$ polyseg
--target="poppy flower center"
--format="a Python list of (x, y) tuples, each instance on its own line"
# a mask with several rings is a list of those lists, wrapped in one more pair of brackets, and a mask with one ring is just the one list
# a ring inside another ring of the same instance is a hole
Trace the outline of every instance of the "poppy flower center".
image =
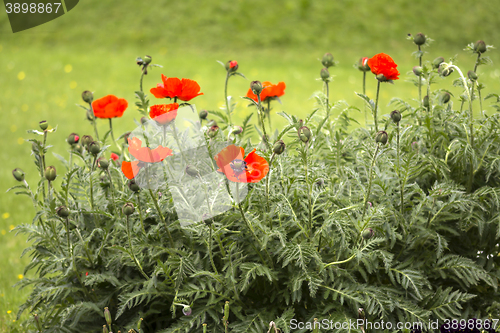
[(230, 164), (231, 169), (237, 174), (243, 173), (247, 168), (247, 164), (244, 160), (238, 159), (234, 159)]

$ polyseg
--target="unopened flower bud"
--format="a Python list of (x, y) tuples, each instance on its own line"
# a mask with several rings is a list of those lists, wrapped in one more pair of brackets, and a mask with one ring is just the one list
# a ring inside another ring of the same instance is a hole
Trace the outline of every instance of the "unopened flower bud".
[(199, 118), (204, 120), (205, 119), (206, 119), (208, 115), (208, 111), (206, 110), (201, 110), (199, 113)]
[(83, 151), (83, 147), (79, 144), (75, 144), (73, 147), (73, 149), (77, 152), (81, 154)]
[(321, 62), (324, 67), (328, 68), (335, 65), (334, 58), (332, 54), (330, 53), (325, 53), (323, 57)]
[(48, 181), (52, 181), (56, 179), (57, 175), (56, 168), (53, 166), (48, 166), (45, 170), (45, 177)]
[(377, 75), (376, 76), (377, 80), (380, 82), (385, 82), (389, 81), (383, 74), (379, 74)]
[(213, 126), (208, 129), (207, 135), (211, 138), (214, 138), (217, 134), (219, 130), (219, 127), (216, 125)]
[(234, 126), (232, 130), (232, 133), (236, 135), (238, 135), (242, 133), (243, 132), (243, 128), (240, 126)]
[(143, 125), (149, 121), (150, 120), (146, 117), (142, 117), (140, 120)]
[(70, 211), (67, 207), (63, 205), (64, 206), (58, 206), (60, 207), (56, 208), (56, 214), (60, 217), (65, 218), (69, 216), (70, 215)]
[(438, 57), (434, 59), (432, 63), (433, 64), (433, 68), (436, 69), (440, 67), (441, 63), (443, 63), (445, 61), (443, 57)]
[(330, 75), (328, 70), (325, 66), (325, 68), (321, 69), (320, 73), (321, 79), (325, 82), (327, 82), (330, 77)]
[(417, 76), (421, 76), (423, 72), (423, 68), (420, 66), (417, 66), (413, 67), (413, 73)]
[(280, 155), (284, 152), (285, 148), (286, 147), (284, 142), (281, 140), (279, 140), (275, 142), (273, 147), (273, 151), (276, 155)]
[(375, 141), (378, 143), (380, 143), (384, 145), (387, 143), (388, 139), (388, 135), (386, 131), (380, 131), (376, 134)]
[(230, 305), (229, 301), (226, 301), (224, 307), (224, 313), (225, 321), (228, 321), (229, 317)]
[(442, 103), (446, 104), (447, 103), (450, 101), (451, 97), (450, 93), (446, 92), (445, 92), (441, 95), (441, 99)]
[(104, 316), (106, 321), (108, 325), (111, 325), (112, 324), (112, 320), (110, 311), (109, 311), (108, 307), (105, 307), (104, 310)]
[(70, 145), (72, 145), (79, 142), (80, 137), (76, 133), (72, 133), (68, 136), (67, 141)]
[(358, 311), (358, 318), (361, 319), (365, 319), (365, 312), (363, 308), (359, 308)]
[(136, 60), (136, 64), (140, 66), (144, 64), (144, 60), (140, 57), (137, 57)]
[(487, 51), (487, 48), (485, 42), (482, 40), (478, 40), (474, 45), (474, 52), (479, 53), (483, 53)]
[(143, 64), (147, 64), (146, 65), (151, 63), (152, 59), (152, 57), (148, 55), (147, 54), (144, 58), (143, 62), (145, 63)]
[(186, 174), (193, 177), (199, 176), (199, 172), (197, 168), (191, 165), (187, 165), (185, 169)]
[(363, 72), (365, 72), (370, 71), (370, 67), (368, 66), (368, 62), (369, 58), (367, 57), (364, 57), (360, 58), (357, 65), (359, 70)]
[(186, 316), (187, 316), (191, 315), (192, 311), (192, 310), (190, 306), (184, 306), (182, 310), (182, 313)]
[(109, 333), (109, 331), (106, 325), (103, 325), (103, 333)]
[(301, 141), (305, 143), (306, 143), (310, 140), (311, 136), (311, 132), (309, 128), (305, 126), (302, 126), (298, 131), (298, 135)]
[(315, 181), (315, 185), (319, 187), (323, 187), (325, 184), (325, 180), (322, 178), (318, 178), (316, 182)]
[(90, 143), (88, 147), (91, 154), (95, 155), (99, 154), (99, 153), (101, 149), (99, 143), (96, 141), (94, 141)]
[(92, 103), (93, 99), (93, 93), (90, 91), (87, 90), (82, 92), (82, 97), (83, 101), (89, 104)]
[(255, 95), (260, 95), (263, 89), (262, 83), (259, 81), (252, 81), (250, 85), (250, 87), (252, 91)]
[(207, 124), (208, 128), (212, 127), (213, 126), (217, 126), (217, 122), (215, 120), (211, 119), (212, 120), (208, 120)]
[(105, 170), (106, 169), (108, 169), (109, 165), (109, 161), (106, 159), (104, 158), (102, 158), (98, 160), (98, 163), (99, 167)]
[(48, 127), (48, 122), (45, 120), (39, 122), (39, 127), (43, 130), (45, 131)]
[(17, 168), (13, 170), (12, 173), (15, 179), (20, 182), (24, 181), (25, 177), (25, 175), (24, 171), (19, 168)]
[(134, 213), (135, 212), (135, 208), (133, 204), (131, 203), (126, 203), (123, 207), (122, 211), (123, 211), (124, 214), (128, 216)]
[(366, 229), (362, 232), (362, 236), (365, 240), (369, 240), (370, 239), (374, 236), (375, 232), (372, 228), (368, 228)]
[(93, 138), (91, 137), (93, 136), (88, 135), (84, 135), (81, 139), (81, 143), (86, 147), (88, 147), (90, 143), (94, 142)]
[(425, 44), (426, 40), (426, 36), (424, 34), (420, 33), (419, 33), (417, 34), (416, 34), (413, 40), (415, 44), (420, 46), (421, 45)]
[(134, 192), (138, 192), (140, 189), (139, 184), (138, 186), (134, 179), (133, 179), (129, 181), (128, 184), (129, 189)]
[(438, 70), (438, 73), (445, 77), (449, 76), (454, 70), (453, 68), (446, 67), (446, 66), (442, 64), (442, 66), (441, 64)]
[(469, 70), (467, 74), (468, 78), (472, 81), (476, 81), (478, 77), (476, 73), (472, 70)]
[(429, 98), (427, 94), (425, 97), (424, 95), (423, 101), (423, 105), (425, 108), (429, 108)]
[(229, 72), (236, 72), (239, 66), (237, 62), (238, 61), (231, 60), (225, 63), (225, 69)]
[(390, 116), (394, 123), (399, 123), (402, 117), (400, 112), (397, 110), (395, 110), (390, 113)]

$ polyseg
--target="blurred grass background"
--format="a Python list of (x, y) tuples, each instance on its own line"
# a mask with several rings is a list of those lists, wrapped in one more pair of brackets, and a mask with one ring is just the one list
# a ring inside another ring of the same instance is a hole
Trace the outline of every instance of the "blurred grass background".
[[(141, 2), (130, 0), (112, 1), (84, 0), (64, 16), (43, 25), (13, 35), (5, 12), (0, 13), (0, 111), (3, 117), (0, 123), (0, 137), (5, 146), (1, 149), (0, 200), (0, 332), (24, 332), (15, 321), (15, 314), (29, 291), (19, 291), (11, 286), (22, 278), (27, 258), (20, 259), (21, 251), (28, 246), (25, 237), (14, 235), (10, 230), (20, 223), (31, 223), (34, 212), (27, 197), (19, 197), (5, 190), (16, 184), (10, 172), (18, 166), (25, 170), (29, 184), (35, 188), (38, 176), (30, 157), (27, 129), (36, 128), (39, 120), (47, 120), (52, 127), (58, 126), (57, 132), (48, 136), (48, 144), (54, 145), (53, 152), (67, 157), (65, 139), (69, 133), (93, 134), (92, 126), (85, 120), (85, 112), (74, 105), (82, 102), (80, 96), (83, 90), (92, 90), (97, 98), (111, 93), (127, 99), (130, 105), (123, 118), (113, 120), (116, 136), (135, 127), (133, 119), (140, 117), (134, 106), (134, 91), (138, 90), (140, 71), (134, 60), (137, 56), (152, 55), (153, 62), (164, 66), (150, 71), (143, 82), (146, 91), (160, 82), (160, 73), (173, 77), (185, 77), (197, 80), (205, 94), (192, 101), (198, 109), (216, 109), (222, 106), (225, 71), (216, 61), (238, 60), (241, 72), (250, 80), (285, 82), (287, 86), (282, 105), (276, 104), (273, 113), (281, 110), (298, 115), (305, 115), (314, 105), (311, 95), (323, 87), (318, 75), (322, 66), (318, 60), (326, 52), (331, 52), (339, 64), (329, 71), (335, 76), (331, 86), (331, 101), (344, 100), (351, 104), (363, 107), (353, 91), (361, 92), (362, 73), (351, 66), (362, 56), (370, 57), (379, 52), (390, 54), (398, 65), (402, 76), (394, 85), (383, 85), (381, 91), (381, 115), (392, 111), (386, 104), (393, 96), (410, 100), (417, 97), (417, 89), (409, 82), (411, 69), (418, 63), (412, 55), (417, 46), (406, 39), (407, 34), (422, 32), (435, 40), (427, 50), (424, 60), (431, 60), (438, 56), (448, 59), (458, 54), (457, 64), (465, 72), (473, 68), (475, 58), (463, 50), (467, 44), (482, 38), (488, 44), (500, 46), (499, 2), (480, 0), (473, 1), (427, 0), (412, 2), (403, 0), (387, 1), (350, 0), (328, 1), (301, 0), (297, 1), (221, 1), (155, 1)], [(499, 53), (494, 50), (488, 54), (494, 62), (493, 66), (480, 66), (481, 80), (487, 86), (485, 93), (500, 92)], [(238, 98), (248, 91), (249, 81), (235, 77), (230, 79), (229, 94)], [(458, 76), (454, 74), (432, 88), (449, 88), (457, 97), (461, 92), (451, 86), (451, 81)], [(232, 119), (241, 119), (251, 112), (241, 100)], [(376, 85), (373, 75), (368, 74), (367, 94), (374, 98)], [(49, 151), (47, 165), (54, 164), (62, 174), (63, 168)], [(285, 123), (274, 113), (273, 126), (278, 127)], [(107, 121), (99, 123), (100, 133), (107, 129)], [(163, 102), (152, 98), (152, 104)], [(356, 116), (363, 124), (363, 115)]]

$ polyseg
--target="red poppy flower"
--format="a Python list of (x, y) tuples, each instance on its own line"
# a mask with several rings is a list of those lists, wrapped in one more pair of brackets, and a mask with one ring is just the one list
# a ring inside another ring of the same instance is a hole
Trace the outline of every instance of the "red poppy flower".
[(377, 75), (382, 74), (388, 80), (395, 80), (399, 79), (400, 72), (396, 69), (397, 65), (389, 55), (383, 53), (379, 53), (368, 60), (368, 64), (373, 74)]
[(129, 179), (133, 179), (138, 173), (141, 167), (139, 166), (140, 161), (134, 161), (130, 162), (124, 161), (122, 163), (121, 169), (124, 175)]
[(127, 101), (124, 99), (120, 99), (113, 95), (108, 95), (94, 101), (92, 105), (95, 117), (100, 118), (110, 118), (121, 117), (126, 109), (127, 109), (128, 105)]
[(162, 79), (163, 83), (159, 83), (156, 88), (150, 89), (150, 92), (157, 98), (177, 98), (183, 101), (188, 101), (195, 97), (204, 94), (200, 92), (200, 87), (196, 81), (190, 79), (168, 78), (162, 74)]
[(149, 116), (156, 121), (161, 125), (167, 125), (176, 118), (179, 105), (178, 103), (170, 103), (172, 104), (167, 104), (155, 105), (151, 106), (150, 109)]
[(218, 171), (225, 174), (225, 175), (230, 181), (242, 183), (254, 183), (258, 182), (268, 174), (269, 168), (268, 162), (262, 157), (255, 153), (256, 149), (253, 149), (244, 159), (244, 149), (235, 145), (230, 145), (221, 150), (214, 158), (219, 169)]
[(117, 161), (119, 158), (119, 156), (115, 153), (111, 153), (110, 157), (113, 161)]
[(172, 150), (166, 147), (159, 146), (155, 149), (151, 149), (148, 147), (142, 147), (142, 141), (136, 137), (128, 138), (129, 146), (128, 150), (131, 155), (137, 159), (143, 162), (152, 163), (160, 162), (168, 156), (172, 155)]
[[(286, 86), (284, 82), (280, 82), (274, 86), (271, 82), (265, 81), (262, 83), (263, 89), (260, 95), (260, 97), (262, 102), (268, 99), (269, 98), (280, 97), (285, 94), (284, 93)], [(258, 96), (253, 93), (251, 89), (249, 89), (246, 96), (250, 98), (251, 98), (257, 102), (258, 100)]]

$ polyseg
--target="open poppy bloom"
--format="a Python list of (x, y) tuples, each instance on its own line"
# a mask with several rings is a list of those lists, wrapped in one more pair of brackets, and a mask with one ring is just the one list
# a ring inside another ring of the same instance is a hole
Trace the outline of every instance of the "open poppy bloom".
[(188, 101), (195, 97), (204, 94), (200, 92), (200, 87), (196, 81), (190, 79), (168, 78), (162, 74), (162, 79), (163, 83), (159, 83), (156, 88), (150, 89), (150, 92), (157, 98), (177, 98), (183, 101)]
[[(283, 96), (286, 86), (284, 82), (279, 82), (279, 83), (275, 85), (270, 82), (266, 81), (262, 82), (263, 89), (260, 95), (260, 97), (262, 102), (266, 101), (267, 99), (279, 97)], [(249, 89), (247, 93), (246, 97), (252, 98), (254, 101), (258, 102), (258, 96), (253, 93), (251, 89)]]
[(92, 106), (95, 117), (100, 118), (106, 118), (104, 119), (110, 118), (121, 117), (128, 106), (127, 100), (120, 98), (115, 97), (117, 96), (111, 95), (106, 96), (96, 100), (92, 104)]
[(117, 161), (119, 158), (119, 156), (115, 153), (111, 153), (110, 157), (113, 161)]
[(244, 149), (235, 145), (230, 145), (221, 150), (214, 158), (219, 169), (218, 171), (224, 174), (230, 181), (242, 183), (256, 183), (266, 176), (269, 171), (269, 166), (267, 161), (262, 157), (255, 153), (256, 149), (253, 149), (244, 159)]
[(149, 116), (156, 121), (159, 125), (166, 125), (173, 121), (176, 118), (179, 105), (178, 103), (170, 103), (172, 104), (167, 104), (155, 105), (151, 106), (150, 109)]
[(133, 179), (138, 173), (141, 167), (140, 164), (139, 166), (140, 161), (134, 161), (130, 162), (124, 161), (122, 163), (121, 169), (124, 175), (129, 179)]
[(128, 138), (129, 145), (128, 149), (130, 154), (134, 157), (140, 161), (149, 163), (153, 163), (160, 162), (168, 156), (172, 155), (172, 150), (166, 147), (159, 146), (155, 149), (151, 149), (147, 147), (142, 147), (142, 141), (136, 137)]
[(389, 55), (383, 53), (379, 53), (368, 60), (367, 64), (370, 68), (373, 74), (377, 75), (382, 74), (386, 80), (395, 80), (399, 79), (400, 72), (396, 69), (397, 65)]

